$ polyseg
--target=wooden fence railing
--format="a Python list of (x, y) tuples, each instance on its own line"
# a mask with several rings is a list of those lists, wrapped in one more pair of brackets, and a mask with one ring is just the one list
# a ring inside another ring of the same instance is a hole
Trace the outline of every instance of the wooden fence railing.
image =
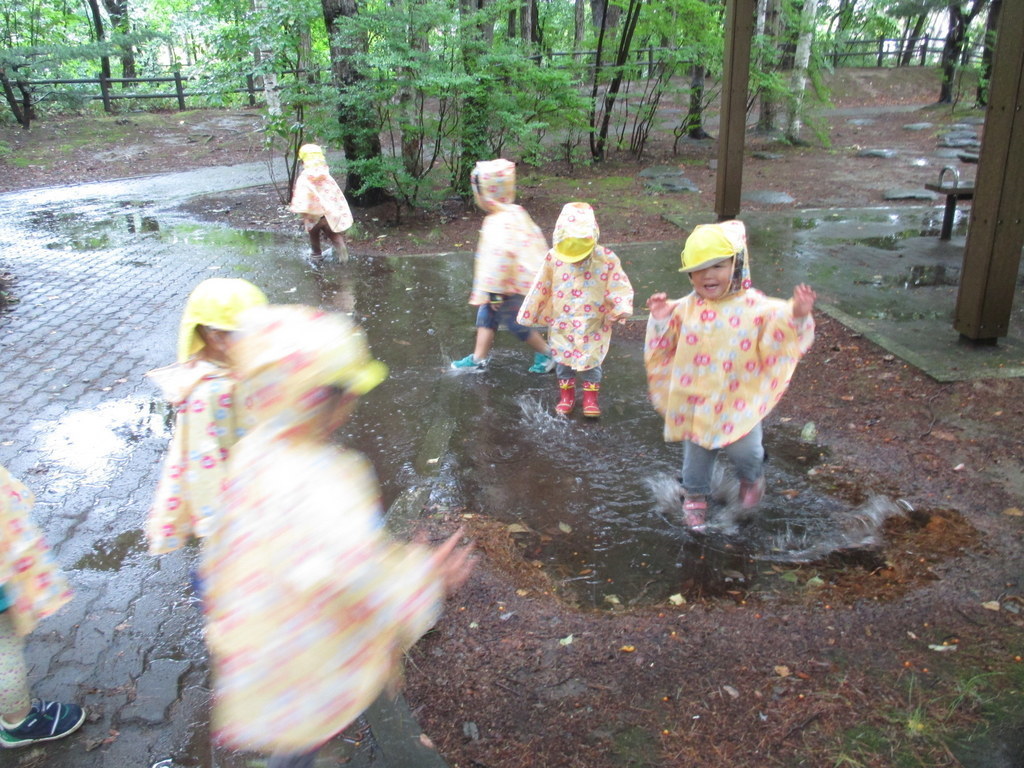
[[(179, 110), (187, 109), (187, 99), (215, 93), (247, 93), (250, 106), (256, 105), (258, 88), (253, 77), (247, 76), (245, 88), (188, 91), (187, 85), (196, 79), (183, 76), (175, 70), (172, 75), (159, 77), (57, 79), (16, 81), (23, 92), (42, 86), (79, 85), (97, 85), (100, 93), (87, 95), (89, 99), (102, 101), (105, 112), (113, 112), (113, 102), (120, 100), (174, 99)], [(944, 40), (924, 36), (916, 39), (904, 40), (884, 38), (846, 41), (840, 46), (825, 54), (823, 58), (837, 67), (848, 66), (924, 66), (938, 63)], [(173, 92), (131, 92), (113, 91), (112, 85), (173, 83)], [(539, 59), (554, 59), (561, 56), (593, 56), (594, 52), (553, 52), (533, 57)], [(661, 48), (646, 48), (635, 52), (640, 61), (651, 60)], [(981, 57), (980, 45), (969, 48), (963, 63), (974, 62)]]
[[(94, 78), (33, 80), (18, 81), (18, 85), (24, 85), (33, 88), (40, 86), (69, 85), (98, 85), (99, 94), (91, 94), (86, 98), (102, 101), (105, 112), (113, 112), (113, 102), (118, 100), (149, 99), (175, 99), (179, 110), (187, 110), (186, 99), (214, 93), (247, 93), (250, 106), (255, 106), (257, 89), (254, 78), (250, 75), (246, 77), (246, 88), (188, 91), (185, 85), (196, 78), (183, 77), (179, 71), (174, 71), (171, 76), (157, 77), (107, 78), (102, 77)], [(173, 92), (146, 92), (140, 93), (112, 91), (112, 85), (143, 84), (148, 83), (174, 83)]]

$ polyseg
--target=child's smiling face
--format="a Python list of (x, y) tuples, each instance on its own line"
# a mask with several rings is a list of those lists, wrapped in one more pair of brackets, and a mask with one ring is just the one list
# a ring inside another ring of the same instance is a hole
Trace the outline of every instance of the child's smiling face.
[(724, 297), (730, 289), (733, 273), (733, 259), (729, 259), (712, 266), (690, 273), (689, 277), (697, 294), (704, 299), (712, 300)]

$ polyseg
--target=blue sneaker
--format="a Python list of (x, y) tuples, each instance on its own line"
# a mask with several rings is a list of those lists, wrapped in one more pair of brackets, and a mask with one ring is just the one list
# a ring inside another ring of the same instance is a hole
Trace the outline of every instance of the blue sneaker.
[(473, 371), (484, 371), (490, 358), (486, 358), (480, 361), (475, 360), (474, 355), (470, 354), (464, 358), (451, 363), (452, 370)]
[(62, 738), (71, 734), (81, 726), (85, 719), (85, 710), (74, 704), (64, 704), (57, 702), (35, 701), (28, 715), (18, 726), (11, 728), (0, 726), (0, 748), (15, 748)]
[(553, 358), (547, 355), (540, 353), (535, 353), (533, 364), (528, 369), (530, 373), (541, 374), (547, 373), (553, 370), (556, 364)]

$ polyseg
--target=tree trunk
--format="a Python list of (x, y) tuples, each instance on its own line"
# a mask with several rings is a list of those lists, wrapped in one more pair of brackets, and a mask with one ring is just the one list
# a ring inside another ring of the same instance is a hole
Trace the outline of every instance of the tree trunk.
[[(103, 0), (103, 4), (107, 12), (112, 28), (125, 35), (130, 34), (130, 22), (128, 4), (127, 0)], [(130, 44), (124, 44), (122, 48), (121, 60), (122, 72), (122, 78), (132, 78), (136, 76), (136, 66), (133, 49)], [(128, 88), (130, 83), (122, 83), (122, 88)]]
[[(337, 110), (348, 171), (347, 176), (347, 187), (353, 204), (359, 206), (373, 206), (391, 199), (386, 190), (380, 187), (370, 187), (357, 193), (364, 185), (364, 177), (352, 166), (356, 161), (378, 159), (382, 154), (380, 138), (372, 114), (359, 113), (340, 101)], [(330, 43), (331, 69), (333, 81), (339, 92), (343, 93), (361, 80), (362, 76), (352, 64), (352, 50), (339, 45), (337, 23), (340, 19), (355, 16), (359, 11), (355, 0), (321, 0), (325, 23)]]
[(927, 14), (922, 14), (917, 17), (913, 27), (913, 31), (909, 33), (907, 43), (899, 60), (899, 66), (908, 66), (913, 58), (915, 47), (921, 38), (921, 34), (927, 19)]
[[(98, 0), (88, 0), (88, 4), (93, 25), (94, 34), (97, 42), (102, 43), (105, 39), (105, 35), (102, 17), (100, 11)], [(108, 82), (111, 76), (110, 59), (106, 56), (100, 56), (101, 72), (101, 78)], [(104, 106), (106, 111), (110, 112), (109, 102), (104, 98)], [(109, 87), (108, 85), (104, 85), (103, 88)]]
[(574, 17), (574, 49), (577, 59), (580, 55), (580, 49), (585, 36), (586, 10), (586, 0), (575, 0)]
[[(268, 63), (268, 67), (261, 77), (267, 112), (271, 117), (279, 117), (284, 113), (281, 101), (281, 91), (276, 72), (273, 67), (274, 52), (266, 47), (266, 41), (262, 39), (257, 39), (256, 59), (258, 63)], [(266, 11), (266, 0), (252, 0), (252, 8), (257, 15)]]
[(621, 13), (621, 8), (615, 5), (609, 4), (608, 0), (590, 0), (593, 24), (596, 29), (611, 29), (617, 27)]
[(978, 107), (988, 107), (988, 94), (992, 68), (992, 60), (998, 27), (998, 22), (1002, 4), (1002, 0), (992, 0), (988, 15), (981, 64), (981, 68), (976, 95), (976, 103)]
[[(760, 105), (757, 131), (765, 133), (771, 133), (777, 130), (778, 126), (779, 105), (777, 95), (766, 88), (762, 88), (758, 95)], [(759, 20), (759, 24), (762, 28), (761, 34), (768, 40), (781, 40), (780, 28), (781, 24), (780, 17), (779, 0), (765, 0), (763, 7), (763, 22)]]
[(960, 0), (951, 0), (948, 4), (949, 20), (949, 27), (943, 49), (941, 62), (942, 78), (938, 103), (952, 103), (956, 74), (967, 33), (969, 25), (985, 5), (988, 0), (975, 0), (969, 11), (965, 13)]
[[(460, 153), (452, 181), (452, 186), (464, 196), (470, 193), (469, 182), (470, 174), (477, 161), (485, 159), (485, 143), (482, 138), (487, 134), (489, 116), (485, 105), (486, 101), (479, 89), (487, 86), (478, 84), (476, 89), (470, 89), (462, 99), (460, 107)], [(476, 62), (491, 40), (490, 26), (472, 18), (483, 6), (484, 0), (459, 0), (463, 18), (461, 22), (463, 68), (468, 74), (477, 71)], [(515, 37), (515, 27), (509, 30), (510, 37)]]
[(616, 70), (604, 98), (603, 112), (598, 131), (596, 141), (592, 143), (592, 155), (595, 160), (602, 162), (605, 158), (605, 149), (609, 128), (611, 115), (623, 78), (623, 67), (630, 55), (632, 38), (635, 31), (643, 0), (630, 0), (626, 13), (626, 20), (622, 26), (615, 60)]
[(700, 65), (692, 65), (691, 74), (688, 111), (686, 119), (686, 135), (693, 139), (705, 139), (710, 137), (702, 127), (703, 105), (703, 100), (705, 88), (706, 69)]
[(794, 58), (794, 65), (791, 75), (789, 108), (787, 116), (786, 136), (792, 143), (797, 143), (802, 125), (802, 108), (806, 85), (817, 12), (818, 0), (804, 0), (800, 18), (800, 24)]
[(5, 69), (0, 68), (0, 86), (3, 90), (4, 96), (11, 110), (13, 115), (23, 130), (29, 130), (31, 123), (30, 115), (21, 106), (15, 93), (10, 80)]

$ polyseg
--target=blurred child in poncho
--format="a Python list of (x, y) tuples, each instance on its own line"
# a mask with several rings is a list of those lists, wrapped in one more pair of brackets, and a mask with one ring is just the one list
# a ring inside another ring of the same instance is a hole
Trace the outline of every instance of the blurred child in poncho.
[(502, 325), (535, 350), (533, 365), (528, 370), (533, 373), (546, 373), (555, 368), (548, 345), (538, 332), (517, 322), (518, 312), (547, 250), (547, 243), (542, 232), (523, 207), (514, 203), (516, 191), (515, 164), (507, 160), (478, 161), (471, 175), (471, 183), (476, 205), (487, 213), (482, 224), (475, 257), (473, 286), (469, 303), (478, 308), (476, 319), (476, 341), (473, 353), (452, 363), (451, 367), (456, 370), (482, 371), (487, 364), (497, 329)]
[(270, 307), (249, 312), (232, 355), (242, 379), (240, 386), (253, 408), (254, 426), (233, 449), (220, 523), (205, 546), (202, 571), (206, 589), (207, 640), (214, 671), (213, 731), (217, 740), (229, 747), (273, 752), (269, 768), (311, 766), (318, 747), (348, 726), (400, 673), (400, 656), (438, 619), (445, 593), (459, 585), (469, 572), (468, 548), (456, 549), (459, 531), (441, 548), (392, 542), (383, 530), (380, 493), (372, 467), (361, 454), (333, 444), (330, 435), (348, 420), (359, 398), (385, 380), (386, 367), (370, 356), (363, 335), (346, 317), (303, 307)]
[(299, 148), (298, 157), (302, 164), (302, 170), (296, 180), (289, 209), (293, 212), (300, 214), (308, 236), (313, 259), (322, 259), (321, 234), (331, 242), (336, 258), (340, 261), (348, 261), (347, 247), (343, 233), (353, 225), (353, 218), (343, 192), (331, 174), (321, 147), (314, 144), (306, 144)]
[(16, 748), (58, 739), (73, 733), (83, 724), (86, 714), (79, 705), (31, 699), (27, 682), (28, 673), (23, 650), (24, 637), (32, 631), (40, 620), (51, 615), (72, 599), (72, 592), (54, 560), (43, 536), (30, 517), (34, 501), (33, 493), (0, 466), (0, 748)]
[(170, 552), (180, 547), (191, 537), (202, 538), (210, 531), (219, 506), (219, 496), (225, 475), (226, 462), (232, 447), (244, 431), (241, 405), (235, 398), (235, 379), (227, 357), (242, 311), (268, 303), (263, 292), (249, 281), (236, 278), (211, 278), (198, 284), (188, 298), (180, 324), (176, 363), (150, 372), (146, 375), (156, 382), (175, 410), (174, 432), (165, 459), (146, 527), (150, 554)]

